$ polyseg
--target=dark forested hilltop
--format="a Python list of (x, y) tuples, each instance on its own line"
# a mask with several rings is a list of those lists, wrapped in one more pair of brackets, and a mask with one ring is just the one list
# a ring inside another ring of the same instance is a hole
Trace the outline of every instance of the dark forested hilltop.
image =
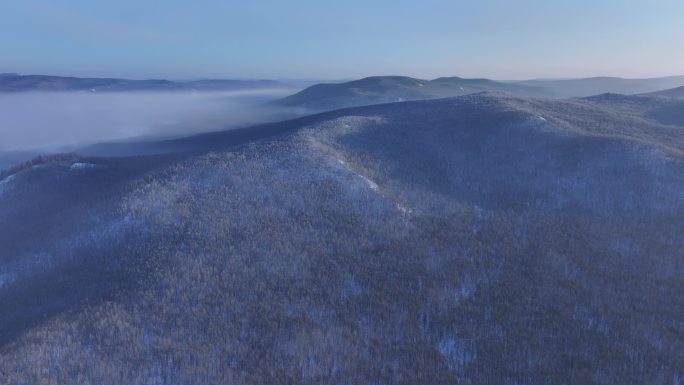
[(324, 83), (311, 86), (295, 94), (279, 100), (276, 104), (284, 106), (305, 108), (312, 111), (331, 110), (341, 108), (402, 101), (430, 99), (460, 96), (479, 92), (494, 91), (503, 91), (524, 96), (550, 96), (549, 92), (543, 88), (499, 82), (487, 79), (466, 79), (458, 77), (444, 77), (432, 80), (427, 80), (401, 76), (376, 76), (342, 83)]
[(167, 154), (112, 158), (73, 155), (40, 159), (5, 173), (0, 181), (0, 379), (7, 384), (95, 383), (100, 384), (454, 384), (678, 384), (684, 374), (684, 304), (680, 296), (684, 278), (684, 239), (684, 123), (671, 113), (678, 105), (672, 99), (610, 95), (574, 100), (539, 100), (493, 92), (453, 98), (388, 104), (334, 111), (278, 124), (260, 126), (254, 136), (224, 133), (178, 140)]

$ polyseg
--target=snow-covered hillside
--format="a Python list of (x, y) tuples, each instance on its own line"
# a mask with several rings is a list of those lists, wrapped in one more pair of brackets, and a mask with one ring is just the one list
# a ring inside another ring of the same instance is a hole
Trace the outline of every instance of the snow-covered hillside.
[(160, 143), (179, 152), (154, 156), (102, 158), (73, 155), (40, 159), (0, 174), (0, 181), (13, 174), (10, 187), (0, 191), (0, 377), (3, 383), (194, 384), (355, 384), (359, 383), (446, 384), (671, 384), (684, 376), (684, 304), (680, 297), (684, 275), (684, 145), (683, 124), (651, 114), (659, 98), (607, 96), (580, 100), (537, 100), (496, 93), (483, 93), (455, 98), (387, 104), (334, 111), (290, 121)]

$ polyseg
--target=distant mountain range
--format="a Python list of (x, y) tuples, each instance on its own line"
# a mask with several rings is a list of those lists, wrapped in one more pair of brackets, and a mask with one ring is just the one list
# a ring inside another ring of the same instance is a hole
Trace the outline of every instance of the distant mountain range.
[(313, 111), (321, 111), (349, 107), (393, 102), (451, 97), (486, 91), (501, 91), (520, 96), (552, 98), (583, 97), (605, 93), (638, 94), (684, 85), (684, 76), (652, 79), (595, 78), (562, 80), (536, 80), (512, 82), (505, 82), (486, 79), (467, 79), (456, 77), (448, 77), (428, 80), (399, 76), (379, 76), (341, 83), (325, 83), (312, 86), (276, 102), (279, 105), (303, 108)]
[(669, 77), (665, 77), (645, 79), (628, 79), (616, 77), (597, 77), (578, 79), (550, 80), (532, 80), (519, 82), (515, 82), (515, 84), (542, 88), (548, 90), (556, 97), (562, 98), (571, 97), (583, 97), (606, 93), (612, 93), (629, 95), (647, 93), (663, 90), (675, 87), (684, 86), (684, 76), (673, 76)]
[(280, 105), (301, 107), (311, 110), (329, 110), (347, 107), (403, 101), (440, 98), (458, 96), (486, 91), (504, 91), (517, 95), (536, 96), (541, 97), (550, 95), (547, 90), (540, 87), (499, 82), (487, 79), (465, 79), (457, 77), (445, 77), (432, 80), (427, 80), (401, 76), (379, 76), (341, 83), (325, 83), (314, 85), (295, 94), (275, 102)]
[(186, 81), (173, 81), (160, 79), (140, 80), (135, 80), (111, 78), (83, 78), (40, 75), (0, 74), (0, 92), (43, 91), (78, 91), (101, 92), (148, 91), (221, 91), (251, 89), (285, 88), (289, 85), (273, 80), (235, 80), (213, 79)]
[[(276, 101), (276, 105), (303, 108), (312, 111), (323, 111), (341, 108), (393, 102), (451, 97), (489, 91), (502, 91), (518, 96), (552, 98), (585, 97), (605, 93), (634, 94), (645, 94), (684, 86), (684, 76), (678, 76), (648, 79), (626, 79), (614, 77), (602, 77), (579, 79), (508, 81), (498, 81), (487, 79), (469, 79), (457, 77), (443, 77), (432, 80), (427, 80), (401, 76), (376, 76), (345, 82), (315, 84), (295, 94)], [(271, 80), (242, 80), (208, 79), (185, 81), (174, 81), (162, 79), (135, 80), (112, 78), (86, 78), (40, 75), (24, 75), (7, 73), (0, 75), (0, 92), (45, 91), (123, 92), (130, 91), (220, 91), (283, 88), (299, 88), (309, 82), (291, 82)], [(665, 91), (661, 96), (682, 97), (684, 89)]]

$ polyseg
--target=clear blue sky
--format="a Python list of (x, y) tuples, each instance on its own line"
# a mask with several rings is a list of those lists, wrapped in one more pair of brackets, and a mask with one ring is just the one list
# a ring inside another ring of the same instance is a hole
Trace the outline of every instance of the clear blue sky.
[(684, 74), (684, 0), (352, 0), (158, 0), (0, 0), (0, 72), (40, 73), (89, 76), (192, 78), (203, 77), (241, 78), (348, 78), (384, 74), (398, 74), (429, 78), (450, 75), (507, 79), (608, 75), (638, 77)]

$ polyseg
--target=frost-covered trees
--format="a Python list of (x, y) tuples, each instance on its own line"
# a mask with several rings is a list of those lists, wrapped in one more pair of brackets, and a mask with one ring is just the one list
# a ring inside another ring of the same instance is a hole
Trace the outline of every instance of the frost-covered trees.
[(70, 173), (69, 166), (80, 159), (58, 159), (17, 175), (12, 189), (0, 197), (0, 247), (12, 252), (0, 255), (0, 377), (3, 383), (195, 384), (370, 384), (591, 383), (602, 384), (681, 383), (680, 363), (684, 361), (684, 308), (679, 301), (684, 267), (681, 232), (684, 207), (681, 141), (658, 141), (669, 127), (615, 115), (586, 101), (533, 101), (480, 95), (461, 99), (376, 107), (326, 115), (294, 132), (211, 153), (164, 158), (87, 160), (99, 166)]

